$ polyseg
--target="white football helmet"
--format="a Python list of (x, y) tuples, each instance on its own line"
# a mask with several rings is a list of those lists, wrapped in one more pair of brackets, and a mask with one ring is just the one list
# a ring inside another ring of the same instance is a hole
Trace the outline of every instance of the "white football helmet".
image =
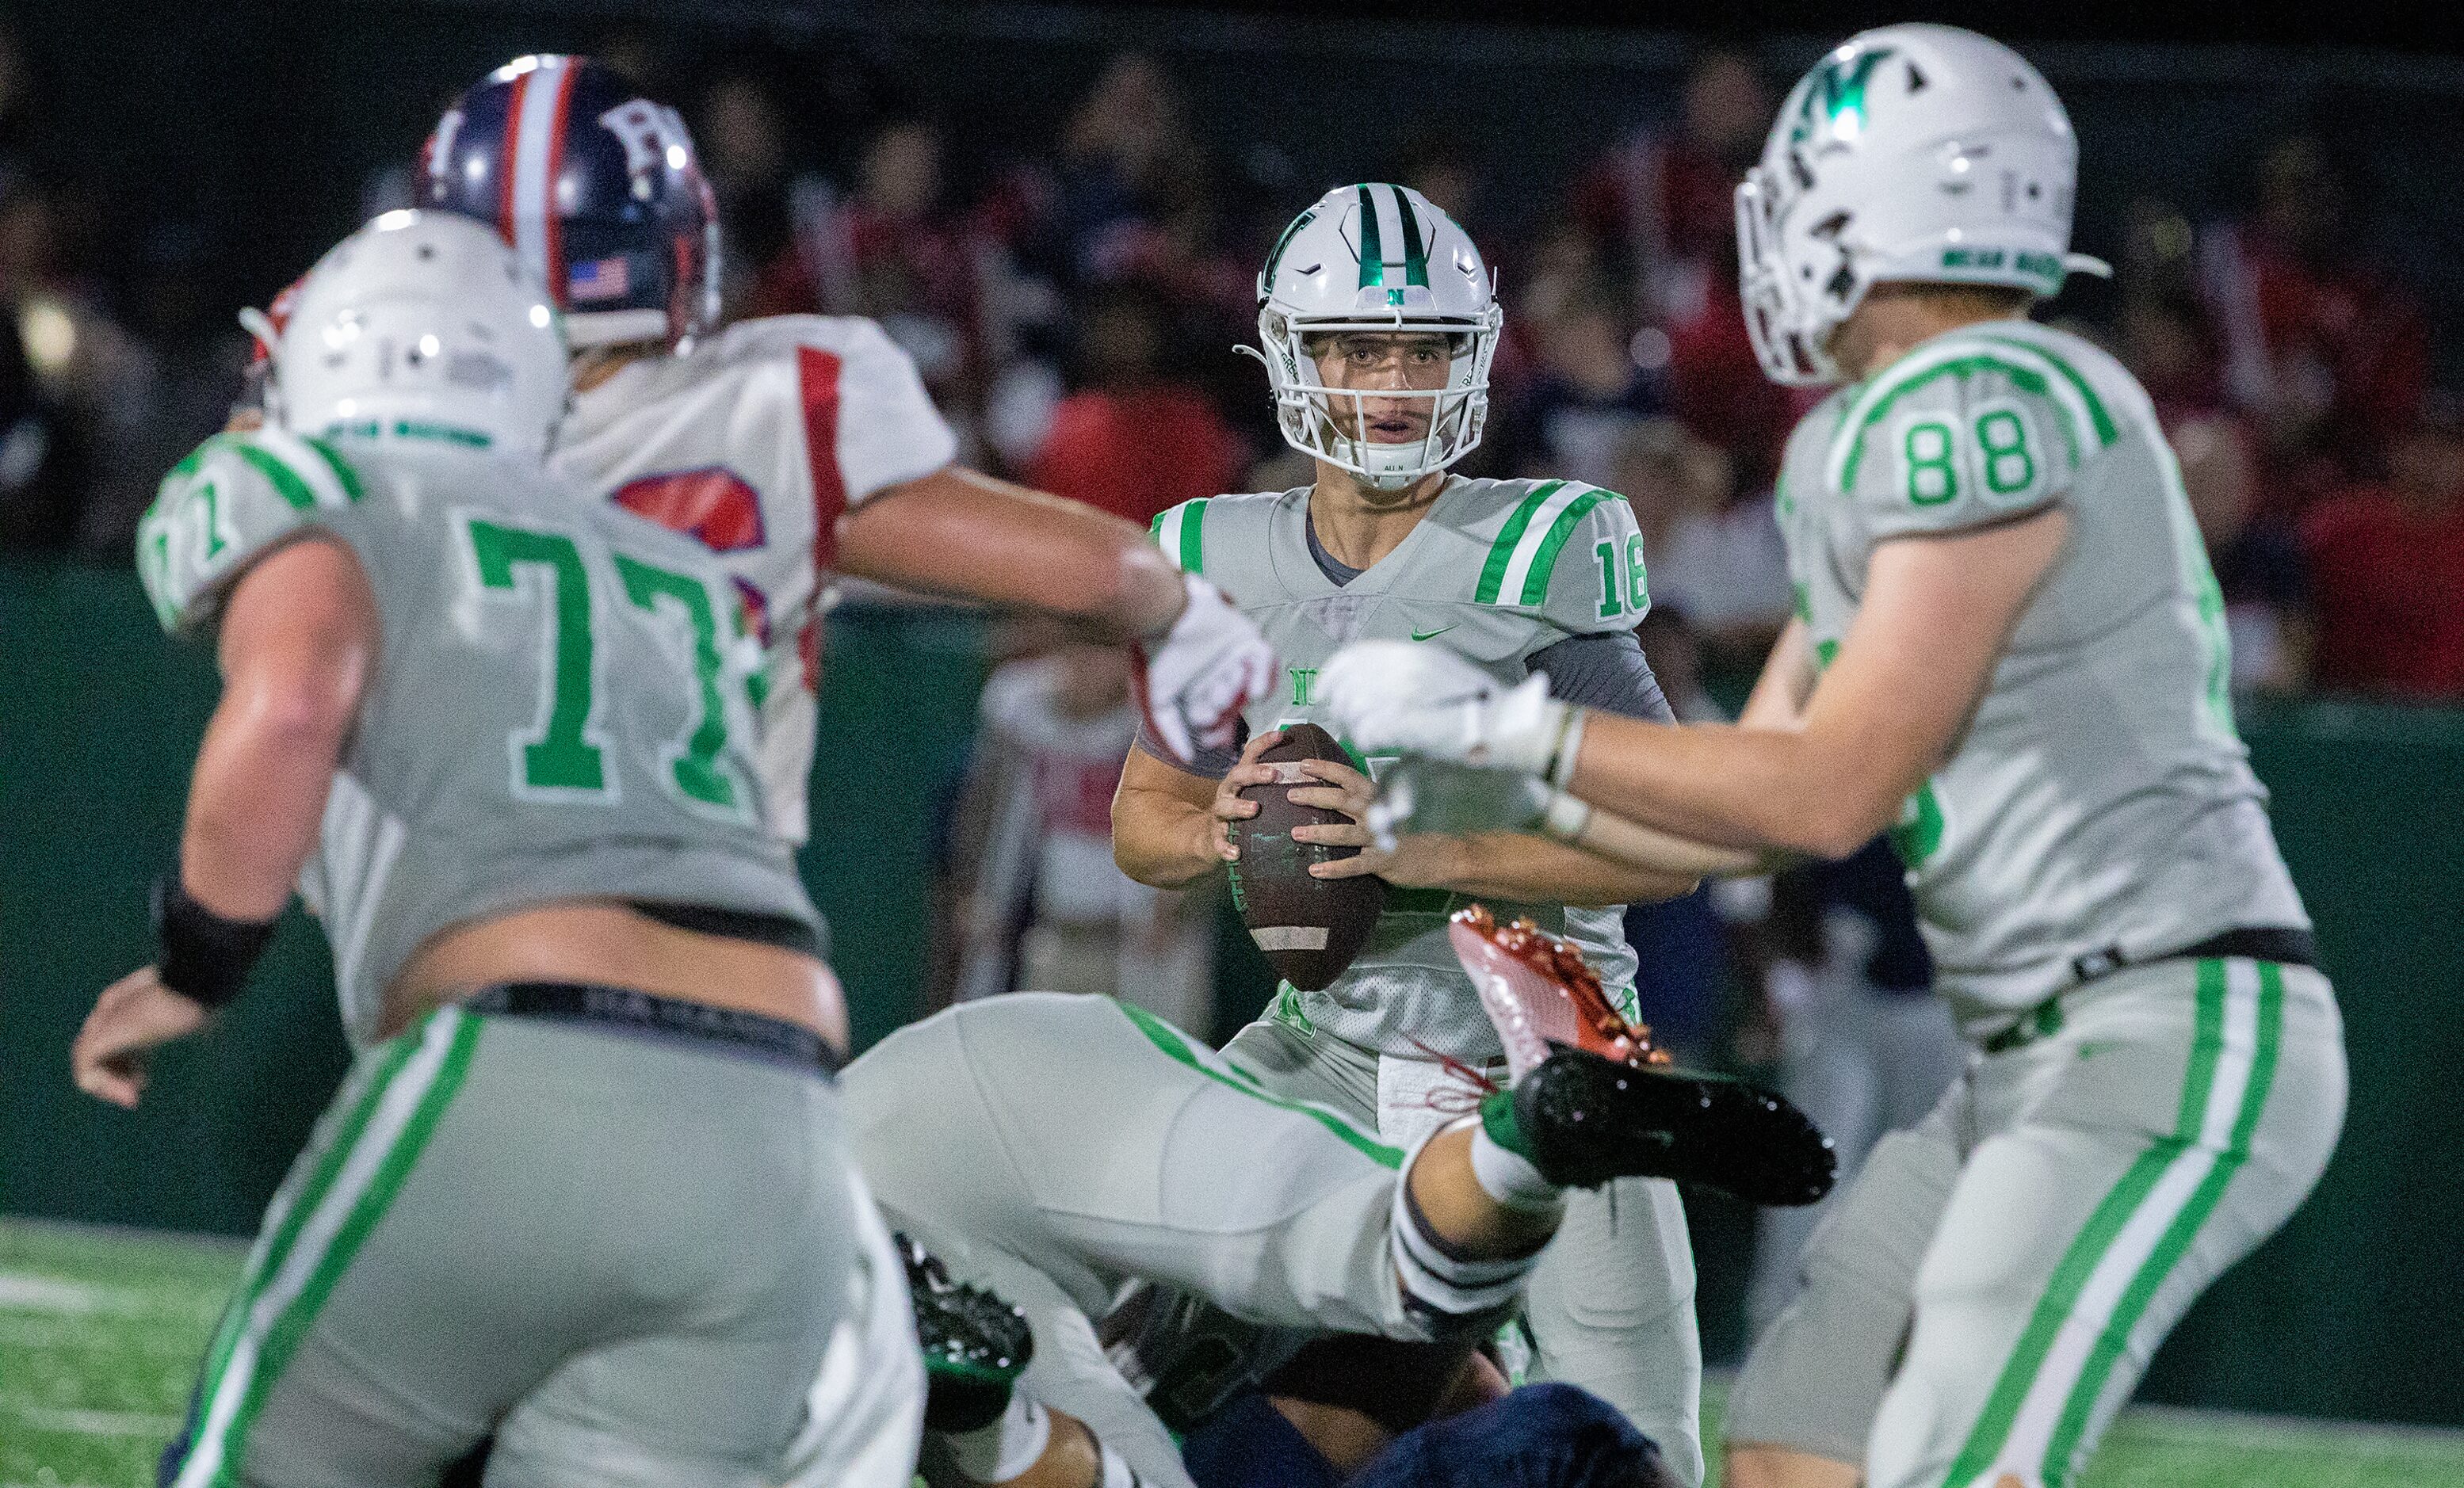
[[(1259, 359), (1268, 371), (1283, 436), (1295, 449), (1351, 471), (1377, 490), (1399, 490), (1468, 454), (1480, 442), (1487, 414), (1488, 374), (1503, 319), (1491, 274), (1465, 231), (1417, 191), (1389, 184), (1362, 184), (1331, 189), (1284, 230), (1258, 279), (1260, 348), (1236, 348)], [(1449, 335), (1453, 350), (1446, 385), (1427, 390), (1378, 390), (1377, 398), (1428, 398), (1431, 416), (1423, 438), (1398, 443), (1372, 442), (1359, 403), (1347, 422), (1335, 412), (1306, 342), (1311, 337), (1346, 331), (1435, 331)]]
[(2078, 146), (2062, 104), (2039, 74), (2011, 48), (1967, 30), (1933, 24), (1900, 24), (1861, 33), (1827, 55), (1793, 90), (1779, 111), (1759, 164), (1748, 171), (1736, 193), (1742, 293), (1749, 333), (1766, 372), (1778, 383), (1810, 386), (1842, 380), (1827, 342), (1875, 282), (1918, 281), (2010, 286), (2047, 297), (2058, 292), (2068, 272), (2110, 273), (2100, 260), (2069, 252)]
[(268, 400), (269, 416), (296, 434), (431, 441), (528, 459), (542, 458), (568, 402), (567, 346), (550, 296), (511, 248), (485, 225), (450, 212), (403, 210), (385, 213), (328, 252), (302, 281), (281, 330), (243, 314), (252, 330), (275, 348)]

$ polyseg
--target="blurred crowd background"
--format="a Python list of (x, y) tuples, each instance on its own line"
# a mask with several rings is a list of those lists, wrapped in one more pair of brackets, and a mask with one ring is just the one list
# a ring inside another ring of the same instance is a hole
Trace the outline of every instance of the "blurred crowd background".
[[(1140, 520), (1188, 496), (1305, 483), (1308, 468), (1277, 440), (1257, 371), (1228, 349), (1254, 335), (1253, 276), (1276, 231), (1326, 185), (1286, 150), (1195, 103), (1186, 73), (1160, 52), (1080, 48), (1070, 75), (1034, 68), (1032, 104), (950, 99), (930, 48), (870, 58), (839, 48), (680, 47), (655, 31), (614, 29), (594, 49), (687, 113), (722, 208), (730, 317), (812, 312), (873, 316), (914, 356), (975, 464)], [(2099, 172), (2145, 179), (2175, 142), (2101, 130), (2086, 98), (2082, 243), (2116, 261), (2114, 281), (2077, 280), (2049, 316), (2114, 350), (2152, 392), (2172, 436), (2227, 601), (2237, 687), (2265, 692), (2345, 691), (2429, 702), (2464, 700), (2464, 420), (2454, 283), (2443, 306), (2408, 283), (2405, 259), (2453, 257), (2453, 221), (2410, 225), (2375, 178), (2406, 165), (2341, 146), (2331, 96), (2192, 179), (2115, 202)], [(1412, 185), (1463, 223), (1497, 270), (1508, 315), (1489, 435), (1465, 473), (1569, 475), (1625, 492), (1645, 532), (1660, 660), (1675, 692), (1751, 667), (1789, 606), (1770, 493), (1778, 443), (1808, 399), (1763, 380), (1737, 312), (1729, 186), (1758, 150), (1787, 77), (1759, 55), (1674, 44), (1661, 83), (1545, 122), (1546, 149), (1495, 122), (1494, 99), (1452, 109), (1447, 86), (1412, 90), (1408, 63), (1383, 73), (1393, 98), (1375, 147), (1327, 153), (1359, 176)], [(407, 200), (414, 136), (481, 64), (389, 84), (411, 103), (387, 159), (287, 184), (233, 180), (257, 221), (169, 202), (141, 174), (91, 170), (80, 120), (51, 118), (78, 79), (0, 26), (0, 545), (121, 560), (159, 471), (224, 418), (244, 355), (233, 291), (262, 299), (354, 221)], [(181, 187), (253, 173), (203, 137)], [(198, 86), (253, 87), (245, 66)], [(1284, 90), (1303, 115), (1320, 102), (1306, 85)], [(1533, 109), (1564, 114), (1569, 100), (1534, 94)]]

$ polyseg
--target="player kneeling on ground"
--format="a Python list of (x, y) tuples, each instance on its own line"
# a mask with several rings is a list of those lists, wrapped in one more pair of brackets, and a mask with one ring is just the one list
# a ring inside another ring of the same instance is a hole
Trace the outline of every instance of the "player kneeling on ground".
[(165, 1480), (182, 1484), (420, 1484), (494, 1430), (493, 1484), (762, 1483), (781, 1471), (850, 1284), (852, 1189), (831, 1072), (845, 1035), (842, 1000), (789, 852), (765, 830), (728, 582), (693, 543), (601, 522), (539, 463), (566, 397), (565, 349), (544, 291), (493, 233), (459, 217), (390, 213), (329, 252), (306, 281), (277, 354), (274, 426), (211, 441), (172, 472), (140, 530), (141, 573), (167, 628), (217, 638), (225, 690), (198, 753), (180, 857), (158, 887), (158, 959), (104, 992), (72, 1050), (79, 1086), (121, 1105), (140, 1099), (150, 1049), (200, 1029), (238, 993), (296, 880), (324, 923), (356, 1064), (277, 1194), (209, 1354), (186, 1433), (165, 1455)]
[(1680, 1076), (1645, 1063), (1574, 952), (1526, 929), (1504, 930), (1484, 922), (1456, 928), (1483, 1000), (1501, 1030), (1510, 1083), (1407, 1152), (1330, 1107), (1270, 1094), (1218, 1055), (1138, 1009), (1105, 998), (1027, 993), (969, 1003), (892, 1034), (846, 1072), (852, 1145), (890, 1220), (945, 1260), (951, 1272), (1022, 1305), (1033, 1326), (1033, 1360), (1022, 1377), (1027, 1399), (952, 1464), (942, 1482), (1024, 1482), (1040, 1410), (1063, 1411), (1085, 1430), (1103, 1474), (1052, 1482), (1189, 1488), (1173, 1437), (1099, 1346), (1092, 1324), (1133, 1277), (1178, 1288), (1262, 1325), (1419, 1339), (1479, 1337), (1509, 1310), (1563, 1215), (1567, 1192), (1639, 1174), (1697, 1179), (1760, 1203), (1811, 1203), (1830, 1187), (1829, 1143), (1785, 1103), (1743, 1086)]
[[(2339, 1015), (2233, 718), (2224, 609), (2156, 410), (2128, 371), (2091, 343), (2024, 317), (2065, 275), (2077, 147), (2058, 99), (2018, 55), (1971, 32), (1914, 24), (1866, 33), (1833, 52), (1793, 91), (1739, 198), (1741, 269), (1752, 336), (1778, 381), (1846, 383), (1805, 416), (1785, 451), (1779, 514), (1799, 601), (1738, 727), (1639, 728), (1390, 644), (1337, 655), (1321, 678), (1333, 714), (1359, 744), (1540, 776), (1639, 827), (1740, 849), (1844, 855), (1891, 823), (1944, 992), (1975, 1051), (1927, 1120), (1881, 1143), (1804, 1253), (1805, 1288), (1755, 1344), (1729, 1402), (1728, 1481), (1739, 1488), (2058, 1488), (2073, 1481), (2167, 1331), (2210, 1282), (2283, 1223), (2325, 1169), (2347, 1090)], [(1576, 813), (1552, 817), (1559, 831), (1599, 831)]]

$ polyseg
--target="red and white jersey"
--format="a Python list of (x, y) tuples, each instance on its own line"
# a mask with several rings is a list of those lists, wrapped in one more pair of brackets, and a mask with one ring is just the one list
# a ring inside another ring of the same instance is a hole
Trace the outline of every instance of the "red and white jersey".
[(821, 601), (834, 554), (835, 523), (843, 510), (891, 487), (933, 473), (954, 461), (957, 442), (928, 396), (911, 359), (869, 318), (797, 316), (742, 321), (679, 355), (638, 360), (575, 399), (551, 462), (558, 471), (585, 483), (611, 505), (692, 536), (710, 548), (731, 575), (765, 658), (757, 706), (762, 733), (759, 755), (775, 833), (795, 843), (807, 836), (806, 789), (815, 746)]

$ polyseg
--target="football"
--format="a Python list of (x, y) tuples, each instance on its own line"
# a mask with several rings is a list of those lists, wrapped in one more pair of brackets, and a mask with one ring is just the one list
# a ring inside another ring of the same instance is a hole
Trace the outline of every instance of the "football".
[(1230, 827), (1240, 858), (1227, 866), (1235, 904), (1251, 937), (1280, 978), (1304, 991), (1321, 990), (1341, 974), (1364, 945), (1382, 909), (1385, 882), (1373, 876), (1328, 880), (1309, 875), (1309, 865), (1356, 856), (1358, 847), (1295, 842), (1291, 831), (1300, 825), (1340, 822), (1344, 818), (1335, 810), (1296, 804), (1288, 797), (1293, 788), (1318, 783), (1299, 770), (1300, 760), (1320, 759), (1350, 763), (1350, 758), (1334, 737), (1316, 724), (1287, 726), (1282, 739), (1260, 756), (1261, 762), (1281, 767), (1277, 782), (1245, 788), (1242, 795), (1260, 803), (1258, 814)]

